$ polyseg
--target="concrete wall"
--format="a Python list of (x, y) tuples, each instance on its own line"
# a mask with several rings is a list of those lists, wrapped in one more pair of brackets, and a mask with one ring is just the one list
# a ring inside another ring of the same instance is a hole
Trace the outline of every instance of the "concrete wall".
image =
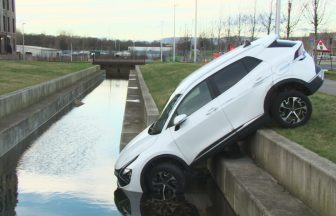
[(160, 114), (156, 105), (143, 78), (142, 74), (139, 68), (139, 66), (136, 66), (136, 70), (139, 84), (140, 86), (141, 94), (144, 105), (144, 115), (145, 123), (148, 127), (150, 125), (158, 118), (159, 114)]
[(10, 114), (18, 111), (35, 103), (52, 94), (76, 83), (84, 78), (91, 76), (95, 74), (99, 71), (99, 66), (93, 66), (93, 67), (74, 73), (69, 74), (65, 76), (43, 83), (33, 86), (22, 89), (8, 94), (0, 95), (0, 118)]
[(255, 162), (276, 178), (279, 183), (313, 209), (321, 215), (332, 216), (336, 214), (336, 165), (330, 161), (321, 157), (314, 153), (278, 134), (271, 130), (259, 130), (252, 138), (246, 141), (250, 149), (250, 153)]
[[(31, 105), (12, 114), (1, 118), (0, 125), (0, 157), (6, 153), (29, 136), (46, 123), (52, 118), (64, 109), (72, 105), (74, 100), (80, 98), (90, 91), (102, 82), (104, 78), (104, 72), (99, 70), (99, 67), (95, 67), (87, 71), (82, 71), (73, 76), (67, 76), (38, 85), (13, 94), (11, 99), (9, 94), (5, 99), (10, 103), (15, 103), (7, 105), (7, 107), (14, 107), (17, 101), (21, 102), (21, 99), (26, 104), (31, 104), (28, 100), (35, 100), (35, 104)], [(71, 83), (70, 81), (66, 81), (64, 78), (68, 79), (72, 81), (72, 85), (71, 85), (62, 89), (60, 88), (65, 85), (62, 80), (66, 83)], [(55, 93), (45, 96), (51, 92)], [(19, 100), (16, 98), (22, 98)]]

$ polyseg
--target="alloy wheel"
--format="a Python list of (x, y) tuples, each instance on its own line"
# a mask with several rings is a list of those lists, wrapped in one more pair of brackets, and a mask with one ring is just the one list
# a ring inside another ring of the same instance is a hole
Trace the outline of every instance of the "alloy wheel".
[(290, 124), (297, 124), (301, 122), (306, 118), (308, 111), (307, 105), (304, 100), (303, 100), (299, 97), (289, 97), (287, 98), (281, 102), (279, 109), (279, 113), (282, 120)]

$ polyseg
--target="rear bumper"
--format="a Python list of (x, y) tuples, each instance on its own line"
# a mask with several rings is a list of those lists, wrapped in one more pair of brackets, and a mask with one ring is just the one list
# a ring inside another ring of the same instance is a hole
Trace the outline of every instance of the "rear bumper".
[(320, 67), (316, 65), (315, 69), (316, 71), (316, 76), (308, 83), (307, 87), (309, 88), (310, 94), (312, 94), (316, 92), (322, 85), (324, 80), (324, 70)]

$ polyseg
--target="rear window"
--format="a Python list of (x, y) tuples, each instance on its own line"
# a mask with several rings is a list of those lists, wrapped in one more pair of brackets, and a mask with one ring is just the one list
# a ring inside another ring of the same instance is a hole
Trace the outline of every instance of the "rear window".
[(286, 47), (292, 47), (296, 45), (296, 43), (291, 41), (280, 40), (276, 40), (267, 48), (275, 48), (279, 47), (277, 48)]
[(216, 73), (211, 77), (212, 81), (215, 85), (216, 89), (215, 91), (220, 94), (224, 92), (230, 88), (238, 82), (243, 78), (258, 65), (263, 61), (253, 57), (245, 57), (233, 63), (222, 69)]

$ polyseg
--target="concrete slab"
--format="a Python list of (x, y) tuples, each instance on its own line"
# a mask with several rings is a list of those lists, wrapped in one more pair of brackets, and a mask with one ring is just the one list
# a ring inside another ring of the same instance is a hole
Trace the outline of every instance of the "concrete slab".
[(277, 184), (271, 176), (254, 164), (252, 160), (246, 157), (239, 159), (226, 159), (223, 157), (217, 157), (209, 160), (209, 169), (217, 184), (234, 210), (237, 215), (244, 216), (259, 216), (263, 215), (276, 216), (311, 216), (316, 215), (311, 209), (306, 206), (299, 200), (290, 195), (284, 188)]
[(256, 134), (250, 139), (246, 140), (246, 145), (249, 148), (251, 156), (259, 166), (269, 173), (292, 194), (294, 195), (304, 202), (308, 206), (321, 215), (330, 216), (334, 216), (336, 211), (336, 164), (324, 158), (296, 143), (268, 129), (263, 130), (258, 130)]

